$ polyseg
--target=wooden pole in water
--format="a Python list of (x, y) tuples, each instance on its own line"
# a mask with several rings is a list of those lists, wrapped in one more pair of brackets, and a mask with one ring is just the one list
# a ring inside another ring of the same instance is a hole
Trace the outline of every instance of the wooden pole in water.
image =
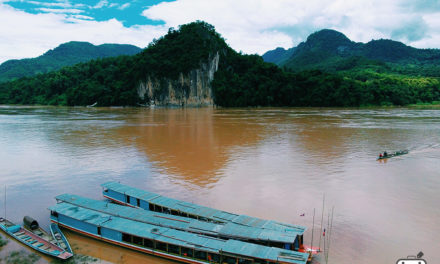
[(325, 250), (324, 254), (324, 258), (327, 259), (327, 257), (326, 257), (328, 253), (328, 241), (329, 243), (328, 238), (329, 234), (330, 218), (330, 210), (328, 213), (327, 231), (327, 235), (324, 239), (324, 241), (327, 240), (327, 250), (325, 247), (324, 252)]
[(329, 232), (328, 251), (327, 249), (326, 263), (328, 263), (329, 250), (330, 246), (330, 242), (332, 231), (333, 218), (334, 214), (334, 205), (332, 208), (331, 218), (331, 222)]
[(324, 248), (323, 252), (324, 250), (324, 258), (325, 260), (326, 248), (326, 242), (325, 244), (326, 240), (326, 237), (324, 236), (323, 242), (324, 246), (323, 244)]
[(321, 246), (322, 231), (323, 231), (322, 229), (323, 221), (324, 211), (324, 207), (325, 195), (324, 193), (323, 198), (322, 214), (321, 222), (320, 233), (319, 245), (318, 249), (319, 247), (319, 252), (321, 251), (320, 244)]
[(312, 230), (311, 245), (311, 251), (313, 248), (313, 244), (314, 230), (314, 225), (315, 213), (315, 209), (314, 207), (313, 219)]
[(5, 195), (4, 200), (4, 212), (5, 210), (4, 214), (4, 218), (6, 219), (6, 186), (5, 184), (4, 193), (4, 197)]

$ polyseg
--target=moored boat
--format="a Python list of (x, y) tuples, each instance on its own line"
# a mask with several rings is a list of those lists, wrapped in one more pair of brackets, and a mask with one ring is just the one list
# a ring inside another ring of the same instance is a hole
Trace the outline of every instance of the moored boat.
[(72, 254), (73, 254), (73, 252), (69, 243), (57, 224), (55, 223), (51, 223), (50, 225), (50, 229), (52, 236), (54, 239), (57, 245), (62, 248), (66, 251)]
[(186, 217), (214, 223), (226, 223), (230, 222), (241, 225), (246, 226), (270, 230), (280, 231), (286, 233), (290, 232), (303, 234), (307, 228), (302, 226), (289, 224), (276, 221), (262, 219), (245, 215), (240, 215), (183, 201), (166, 197), (161, 195), (135, 188), (115, 182), (102, 183), (104, 197), (113, 201), (127, 206), (140, 208), (151, 211), (164, 213)]
[(99, 201), (71, 194), (63, 194), (55, 197), (58, 202), (64, 202), (88, 209), (111, 215), (136, 221), (183, 231), (200, 234), (223, 239), (232, 239), (244, 241), (257, 244), (297, 251), (303, 247), (303, 234), (291, 232), (287, 233), (279, 231), (264, 229), (240, 225), (230, 222), (222, 224), (206, 222), (195, 219), (138, 209), (104, 201)]
[(234, 240), (227, 240), (176, 230), (127, 219), (76, 206), (72, 204), (61, 202), (49, 208), (51, 212), (51, 221), (63, 227), (93, 238), (141, 252), (186, 263), (222, 263), (267, 264), (271, 263), (290, 264), (306, 264), (309, 254), (270, 247)]
[(31, 248), (35, 250), (44, 254), (64, 260), (70, 258), (73, 254), (66, 251), (62, 248), (55, 244), (53, 239), (51, 235), (41, 228), (39, 226), (37, 222), (29, 217), (25, 217), (24, 221), (26, 226), (28, 223), (29, 229), (13, 223), (3, 218), (0, 218), (0, 228), (6, 233), (18, 241)]

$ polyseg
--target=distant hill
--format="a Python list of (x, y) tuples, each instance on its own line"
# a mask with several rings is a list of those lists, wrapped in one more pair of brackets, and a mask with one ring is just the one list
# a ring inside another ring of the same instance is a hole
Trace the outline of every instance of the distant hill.
[(216, 105), (224, 107), (275, 106), (351, 107), (379, 105), (385, 106), (440, 102), (440, 81), (437, 61), (438, 50), (418, 50), (395, 41), (383, 40), (372, 41), (366, 44), (353, 42), (341, 33), (331, 30), (323, 30), (313, 34), (291, 52), (281, 49), (268, 55), (274, 61), (284, 61), (283, 55), (287, 57), (282, 68), (272, 63), (266, 63), (259, 55), (244, 55), (231, 49), (213, 26), (202, 21), (198, 21), (169, 29), (167, 34), (153, 41), (141, 52), (135, 55), (104, 58), (64, 67), (59, 70), (6, 82), (0, 83), (0, 104), (25, 104), (83, 106), (87, 105), (102, 106), (185, 106)]
[[(289, 69), (293, 71), (299, 71), (313, 69), (317, 69), (332, 72), (362, 67), (374, 67), (381, 66), (395, 69), (409, 66), (410, 68), (416, 66), (420, 69), (425, 70), (416, 73), (426, 75), (426, 69), (429, 68), (430, 74), (427, 76), (440, 76), (440, 69), (437, 69), (440, 62), (440, 50), (436, 49), (419, 49), (411, 47), (397, 41), (383, 39), (373, 40), (365, 44), (354, 42), (349, 39), (343, 34), (337, 31), (328, 29), (324, 29), (314, 33), (309, 36), (306, 41), (301, 43), (296, 47), (289, 49), (295, 51), (291, 54), (280, 51), (279, 48), (267, 52), (263, 55), (263, 59), (268, 62), (272, 62), (278, 65)], [(398, 69), (406, 71), (411, 69)]]
[(290, 57), (294, 52), (296, 48), (285, 49), (280, 47), (279, 47), (274, 50), (269, 51), (267, 52), (262, 56), (264, 61), (267, 62), (274, 63), (278, 65), (280, 65), (284, 63), (285, 61), (286, 60), (290, 58)]
[(105, 44), (97, 46), (87, 42), (81, 42), (74, 41), (62, 44), (38, 57), (18, 60), (9, 60), (0, 65), (0, 82), (2, 82), (35, 75), (40, 73), (44, 73), (60, 69), (65, 66), (73, 65), (82, 62), (86, 62), (93, 59), (125, 55), (133, 55), (139, 53), (142, 49), (133, 45), (121, 44)]

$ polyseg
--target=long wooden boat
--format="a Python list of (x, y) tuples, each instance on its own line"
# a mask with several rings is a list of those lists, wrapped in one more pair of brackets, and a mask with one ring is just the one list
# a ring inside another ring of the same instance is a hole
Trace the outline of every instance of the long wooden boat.
[(230, 222), (241, 225), (246, 226), (270, 230), (280, 231), (286, 233), (291, 232), (297, 234), (304, 234), (306, 227), (269, 220), (262, 219), (245, 215), (240, 215), (195, 204), (170, 198), (157, 194), (128, 186), (115, 182), (108, 182), (101, 185), (103, 188), (103, 196), (108, 199), (121, 204), (133, 207), (141, 208), (146, 210), (191, 218), (214, 223), (226, 223)]
[(185, 217), (138, 209), (104, 201), (99, 201), (71, 194), (63, 194), (56, 197), (56, 201), (72, 204), (84, 208), (119, 217), (150, 224), (203, 235), (225, 239), (232, 239), (244, 241), (252, 243), (291, 250), (299, 251), (303, 246), (303, 234), (291, 232), (287, 233), (278, 231), (245, 226), (229, 222), (223, 224), (213, 223)]
[(396, 151), (396, 152), (381, 156), (379, 156), (377, 160), (381, 160), (390, 158), (403, 155), (407, 154), (410, 152), (407, 150), (403, 150), (399, 151)]
[(36, 225), (34, 230), (29, 230), (19, 225), (17, 225), (3, 218), (0, 218), (0, 228), (6, 233), (18, 241), (31, 248), (35, 250), (44, 254), (64, 260), (70, 258), (73, 254), (66, 251), (62, 248), (56, 245), (53, 240), (52, 236), (45, 231)]
[(50, 229), (52, 236), (56, 242), (57, 245), (62, 248), (66, 251), (72, 254), (73, 254), (73, 249), (72, 251), (71, 247), (66, 238), (62, 232), (59, 227), (56, 223), (51, 223), (50, 225)]
[(277, 248), (264, 246), (231, 239), (227, 240), (167, 228), (106, 214), (67, 203), (61, 202), (49, 208), (51, 212), (50, 220), (62, 227), (96, 239), (145, 253), (187, 263), (244, 263), (249, 264), (253, 263), (264, 264), (276, 263), (285, 264), (306, 264), (309, 254)]

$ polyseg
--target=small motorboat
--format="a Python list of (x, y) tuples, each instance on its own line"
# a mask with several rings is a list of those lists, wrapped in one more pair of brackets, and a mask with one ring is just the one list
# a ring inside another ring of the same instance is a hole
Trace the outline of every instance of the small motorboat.
[(59, 227), (56, 223), (51, 223), (50, 228), (51, 233), (56, 242), (57, 245), (62, 248), (66, 251), (72, 254), (73, 254), (73, 252), (70, 245), (64, 235), (61, 231)]
[(38, 226), (38, 222), (26, 215), (23, 220), (24, 226), (17, 225), (9, 221), (4, 218), (0, 218), (0, 228), (6, 233), (20, 242), (29, 247), (35, 250), (44, 254), (58, 258), (64, 260), (69, 258), (73, 256), (73, 254), (60, 247), (56, 244), (55, 239), (48, 233)]
[(399, 150), (401, 151), (397, 151), (393, 153), (389, 153), (385, 152), (380, 156), (379, 156), (377, 160), (387, 159), (390, 158), (403, 155), (407, 154), (410, 152), (407, 150)]

